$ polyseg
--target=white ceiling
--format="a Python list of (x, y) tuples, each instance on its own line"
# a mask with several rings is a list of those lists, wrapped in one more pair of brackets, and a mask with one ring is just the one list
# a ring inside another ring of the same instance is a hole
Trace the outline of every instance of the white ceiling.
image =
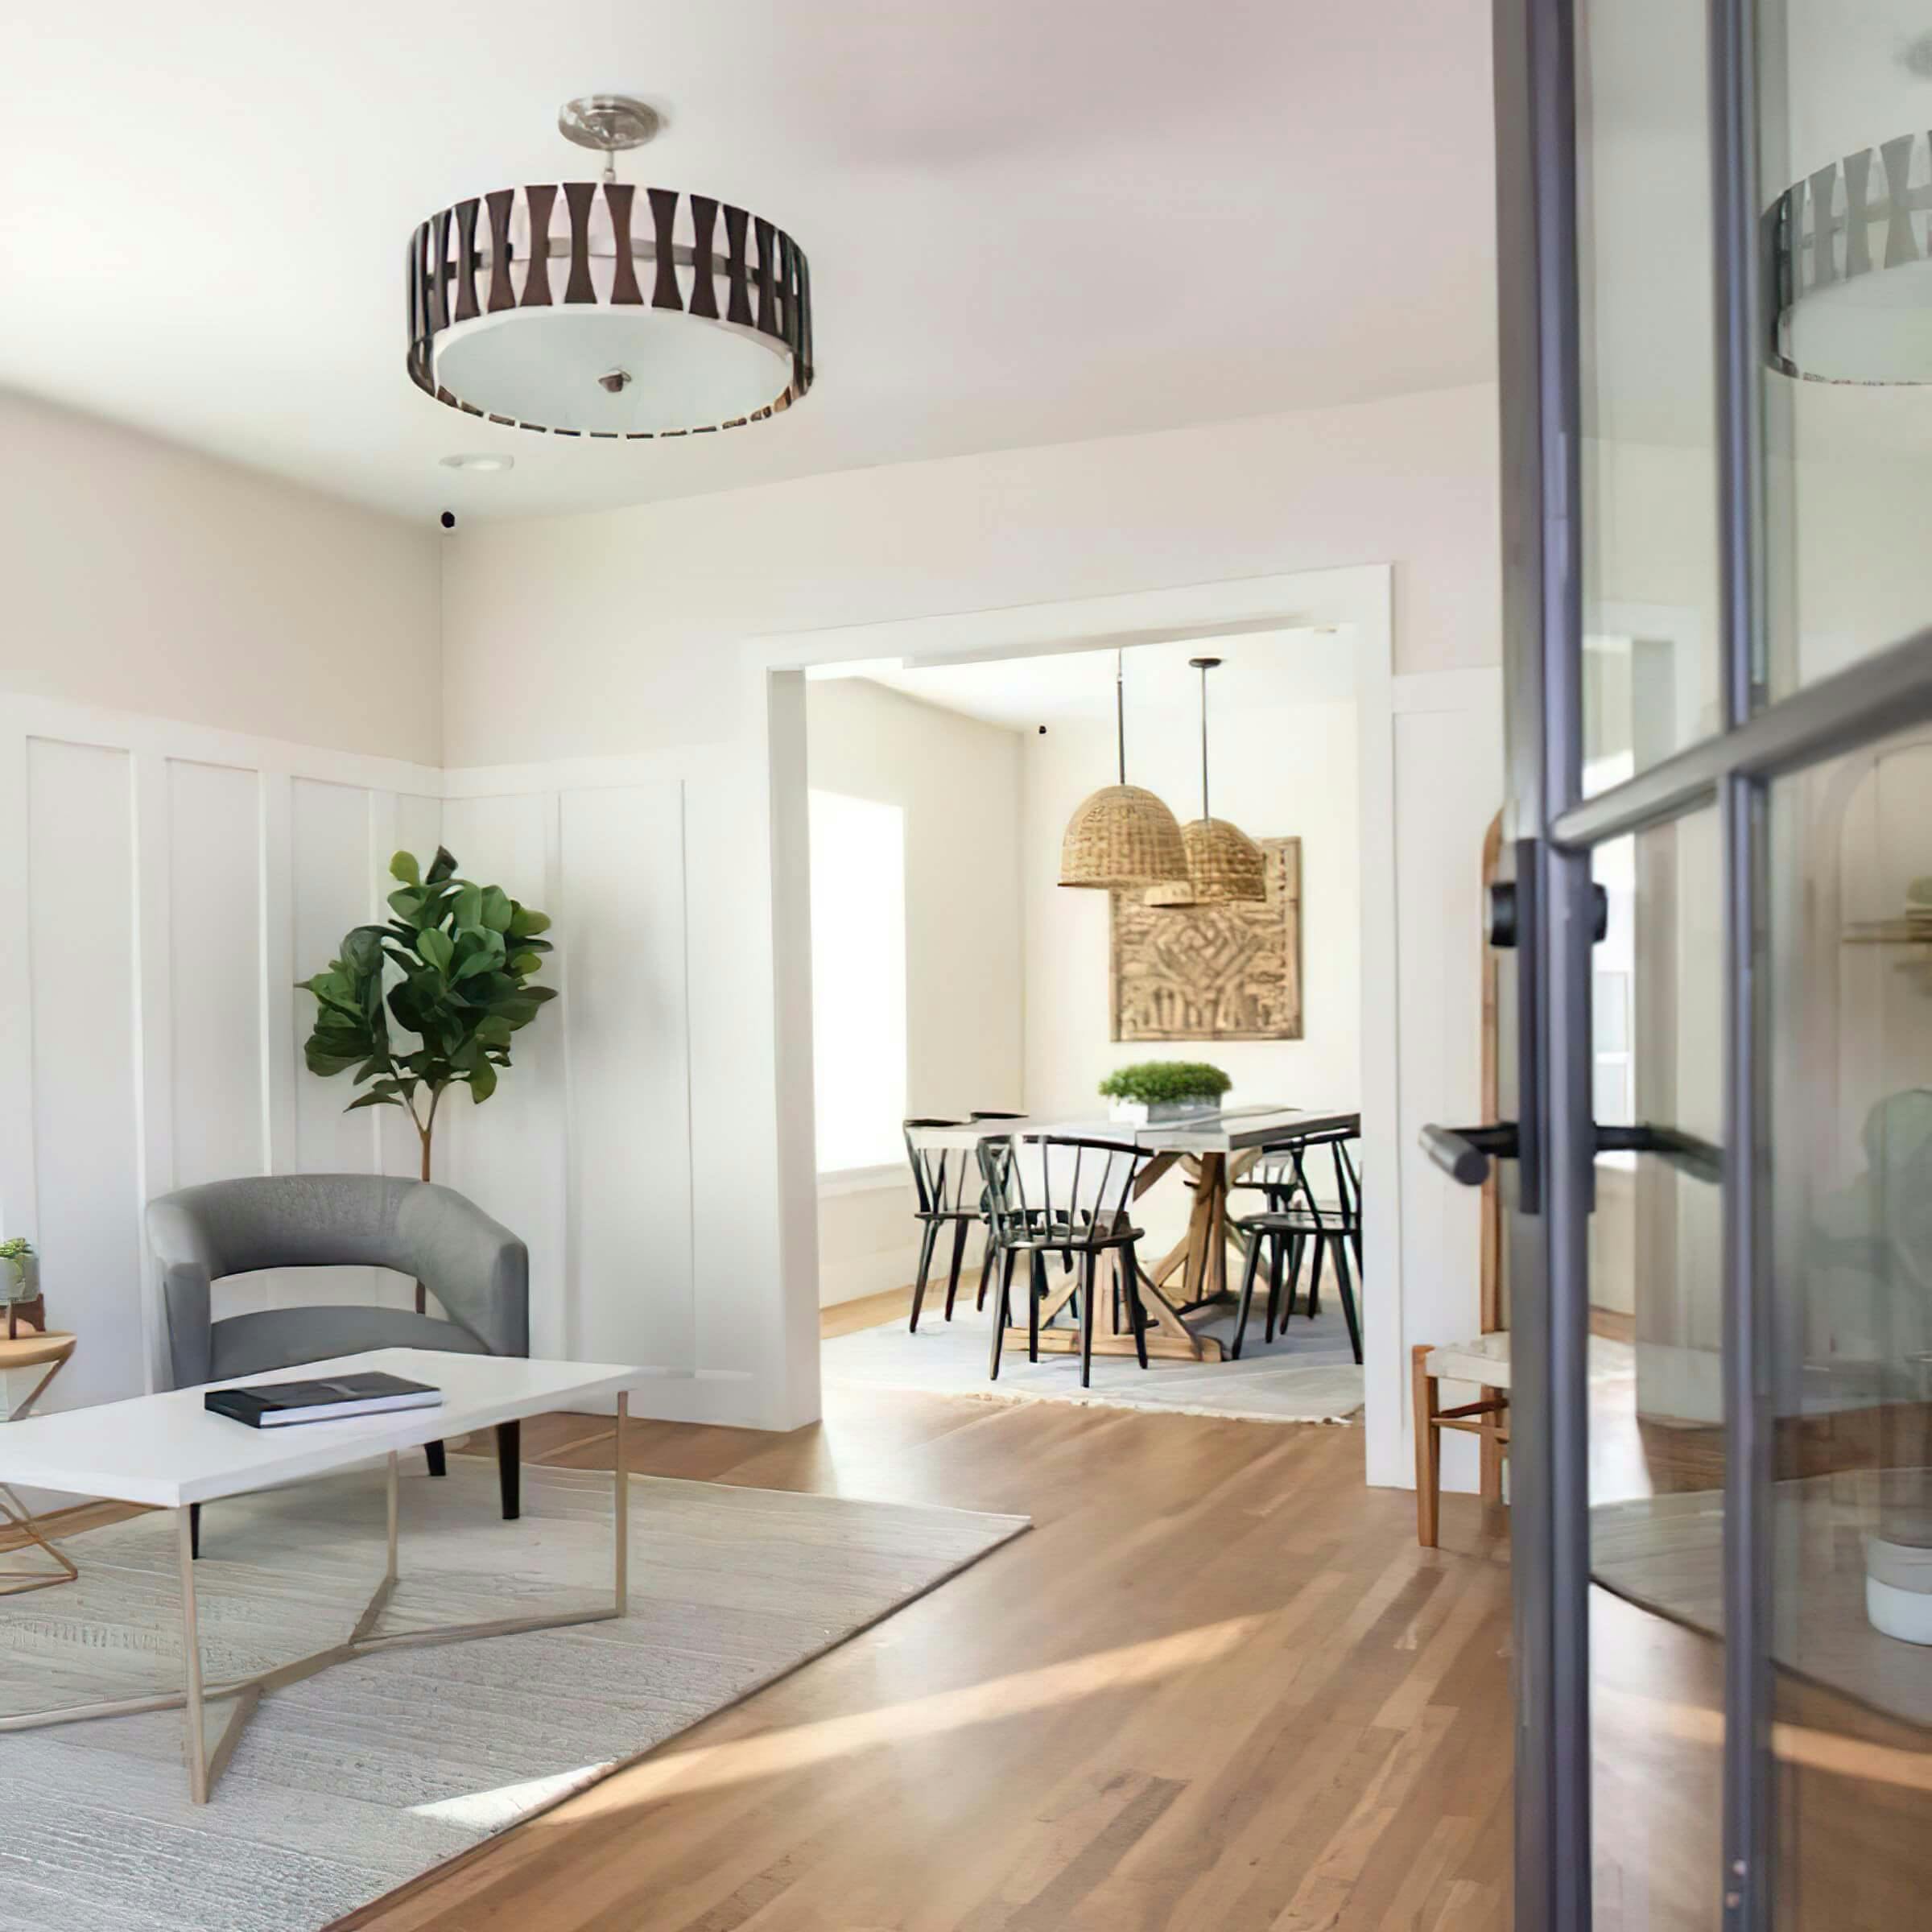
[[(1194, 657), (1219, 656), (1223, 664), (1209, 674), (1210, 717), (1306, 704), (1347, 700), (1355, 694), (1356, 673), (1349, 634), (1337, 630), (1299, 629), (1133, 647), (1124, 654), (1125, 700), (1129, 741), (1153, 720), (1184, 719), (1191, 728), (1198, 716), (1201, 674), (1189, 665)], [(1115, 654), (1110, 650), (1076, 650), (1043, 657), (917, 667), (875, 663), (850, 668), (854, 673), (934, 705), (1018, 731), (1081, 724), (1113, 725), (1115, 710)]]
[[(0, 382), (410, 514), (552, 513), (687, 494), (836, 469), (1167, 427), (1484, 380), (1493, 372), (1489, 5), (1480, 0), (469, 0), (463, 5), (345, 0), (303, 9), (253, 0), (95, 0), (89, 6), (8, 9), (0, 41)], [(820, 379), (803, 406), (774, 421), (690, 442), (588, 444), (476, 423), (419, 394), (404, 376), (402, 253), (415, 223), (464, 196), (521, 182), (585, 177), (596, 163), (554, 133), (558, 105), (592, 90), (638, 92), (666, 110), (670, 131), (626, 172), (743, 203), (791, 230), (811, 258)], [(447, 452), (500, 447), (517, 458), (513, 474), (460, 477), (437, 465)]]

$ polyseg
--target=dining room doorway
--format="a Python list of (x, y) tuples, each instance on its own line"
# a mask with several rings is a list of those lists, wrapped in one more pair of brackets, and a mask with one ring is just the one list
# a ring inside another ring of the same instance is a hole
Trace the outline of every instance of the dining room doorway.
[[(1245, 1280), (1244, 1219), (1286, 1202), (1258, 1183), (1287, 1166), (1300, 1119), (1358, 1119), (1361, 1076), (1363, 869), (1356, 636), (1348, 625), (1319, 625), (942, 665), (830, 666), (805, 689), (822, 1373), (832, 1384), (1211, 1413), (1274, 1421), (1350, 1421), (1360, 1413), (1359, 1240), (1303, 1240), (1288, 1269), (1286, 1242), (1262, 1241), (1253, 1282)], [(1105, 1331), (1084, 1383), (1076, 1352), (1078, 1289), (1062, 1290), (1043, 1340), (990, 1359), (999, 1298), (990, 1208), (972, 1133), (930, 1149), (934, 1129), (986, 1121), (989, 1138), (1023, 1128), (1124, 1145), (1149, 1131), (1099, 1091), (1108, 1079), (1148, 1066), (1207, 1065), (1229, 1084), (1219, 1104), (1246, 1143), (1228, 1154), (1156, 1148), (1137, 1179), (1132, 1219), (1153, 1346), (1147, 1368)], [(1130, 777), (1187, 823), (1211, 813), (1253, 841), (1262, 897), (1245, 903), (1149, 907), (1145, 894), (1068, 890), (1061, 883), (1063, 832), (1083, 799), (1114, 777), (1124, 739)], [(1360, 1153), (1354, 1137), (1307, 1150), (1310, 1204), (1346, 1236)]]

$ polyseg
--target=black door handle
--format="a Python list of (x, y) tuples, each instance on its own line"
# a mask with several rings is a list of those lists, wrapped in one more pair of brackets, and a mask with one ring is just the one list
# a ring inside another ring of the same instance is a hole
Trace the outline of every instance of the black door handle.
[(1430, 1124), (1421, 1129), (1421, 1145), (1431, 1160), (1461, 1185), (1481, 1187), (1489, 1176), (1491, 1158), (1514, 1158), (1519, 1153), (1517, 1127), (1513, 1122), (1492, 1125), (1448, 1129)]
[[(1520, 1158), (1519, 1130), (1513, 1122), (1453, 1129), (1425, 1125), (1419, 1136), (1422, 1146), (1434, 1162), (1463, 1186), (1480, 1187), (1488, 1179), (1492, 1159)], [(1723, 1179), (1723, 1149), (1674, 1129), (1639, 1125), (1596, 1126), (1594, 1134), (1597, 1152), (1620, 1151), (1655, 1154), (1699, 1180), (1716, 1183)]]

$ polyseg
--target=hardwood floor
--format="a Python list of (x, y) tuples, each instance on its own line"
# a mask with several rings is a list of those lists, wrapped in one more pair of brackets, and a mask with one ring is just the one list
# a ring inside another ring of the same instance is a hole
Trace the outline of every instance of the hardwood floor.
[[(558, 1808), (341, 1922), (401, 1932), (1056, 1932), (1056, 1929), (1486, 1932), (1508, 1926), (1511, 1721), (1507, 1676), (1508, 1581), (1498, 1529), (1470, 1498), (1447, 1498), (1442, 1550), (1416, 1546), (1412, 1497), (1363, 1486), (1360, 1431), (867, 1392), (832, 1396), (824, 1423), (786, 1437), (650, 1423), (634, 1427), (630, 1464), (638, 1472), (1030, 1513), (1036, 1529), (926, 1599)], [(526, 1455), (578, 1467), (609, 1466), (607, 1424), (562, 1416), (526, 1426)]]

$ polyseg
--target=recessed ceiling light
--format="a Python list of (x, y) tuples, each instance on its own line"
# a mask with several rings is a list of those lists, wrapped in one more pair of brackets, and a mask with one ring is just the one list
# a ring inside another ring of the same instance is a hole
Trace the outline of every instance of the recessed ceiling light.
[(443, 466), (461, 471), (486, 472), (507, 471), (514, 467), (514, 459), (510, 455), (500, 453), (457, 453), (447, 456), (440, 460)]

